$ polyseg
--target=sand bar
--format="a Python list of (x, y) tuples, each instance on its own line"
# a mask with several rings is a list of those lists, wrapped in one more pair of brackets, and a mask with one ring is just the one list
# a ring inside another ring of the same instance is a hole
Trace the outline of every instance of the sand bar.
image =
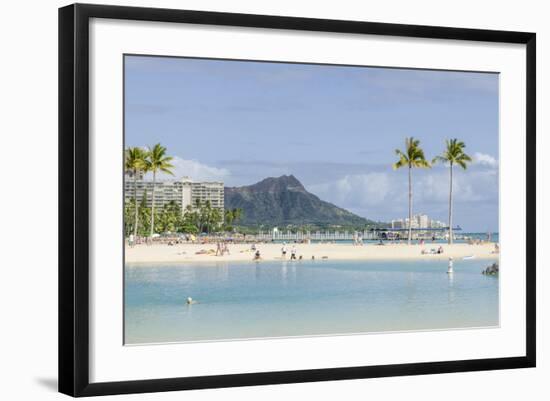
[[(396, 244), (355, 246), (350, 244), (296, 244), (296, 257), (302, 256), (303, 260), (309, 260), (314, 256), (316, 260), (325, 258), (331, 260), (403, 260), (407, 259), (424, 260), (446, 260), (451, 256), (457, 260), (471, 257), (483, 259), (498, 259), (498, 253), (494, 253), (495, 248), (494, 244), (488, 243), (476, 245), (462, 244), (445, 244), (429, 243), (422, 246), (417, 244), (409, 246), (405, 244)], [(206, 262), (233, 261), (252, 261), (254, 254), (250, 244), (228, 244), (230, 255), (215, 256), (216, 244), (179, 244), (170, 246), (161, 244), (147, 245), (141, 244), (131, 248), (126, 245), (125, 254), (126, 263), (166, 263), (189, 262), (195, 263)], [(281, 260), (281, 252), (282, 244), (275, 243), (258, 244), (256, 248), (260, 250), (262, 260), (268, 261)], [(444, 252), (440, 254), (422, 254), (422, 250), (429, 252), (442, 246)], [(287, 252), (286, 259), (290, 258), (292, 244), (286, 244)], [(205, 254), (196, 254), (201, 251), (210, 252)]]

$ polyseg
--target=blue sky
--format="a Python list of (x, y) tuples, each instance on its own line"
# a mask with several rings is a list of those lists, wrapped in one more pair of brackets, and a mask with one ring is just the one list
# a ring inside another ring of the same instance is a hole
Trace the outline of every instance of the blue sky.
[[(445, 139), (457, 137), (466, 143), (466, 152), (475, 159), (467, 171), (455, 171), (455, 222), (467, 231), (498, 230), (498, 74), (257, 62), (133, 56), (125, 56), (125, 146), (143, 146), (161, 142), (175, 158), (176, 176), (188, 175), (197, 180), (223, 180), (227, 186), (249, 185), (269, 176), (294, 174), (310, 192), (366, 218), (385, 221), (407, 216), (407, 191), (406, 170), (392, 171), (391, 164), (396, 160), (394, 148), (403, 148), (405, 136), (418, 137), (429, 159), (443, 151)], [(449, 181), (447, 167), (440, 165), (428, 170), (414, 170), (414, 210), (441, 220), (446, 220)]]

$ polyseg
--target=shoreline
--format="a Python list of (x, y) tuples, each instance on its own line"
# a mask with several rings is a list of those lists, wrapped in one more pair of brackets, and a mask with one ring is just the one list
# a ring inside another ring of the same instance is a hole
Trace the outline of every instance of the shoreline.
[[(494, 253), (494, 243), (487, 243), (474, 245), (466, 244), (452, 244), (454, 245), (431, 243), (420, 245), (392, 244), (355, 246), (351, 244), (337, 244), (331, 243), (321, 244), (286, 244), (287, 253), (285, 260), (281, 256), (282, 244), (269, 243), (255, 245), (261, 254), (261, 261), (290, 261), (290, 255), (293, 245), (296, 247), (296, 256), (298, 262), (301, 255), (303, 261), (310, 261), (314, 255), (315, 260), (363, 260), (368, 261), (401, 260), (447, 260), (450, 256), (456, 261), (468, 258), (495, 260), (499, 260), (499, 253)], [(254, 262), (253, 258), (254, 254), (250, 244), (228, 244), (230, 254), (222, 256), (215, 256), (216, 244), (179, 244), (170, 246), (162, 244), (146, 245), (142, 244), (133, 247), (125, 246), (125, 264), (129, 264), (192, 263), (197, 264), (223, 262)], [(444, 252), (440, 254), (422, 254), (422, 250), (429, 252), (433, 249), (437, 250), (441, 246)], [(206, 253), (196, 254), (201, 251)]]

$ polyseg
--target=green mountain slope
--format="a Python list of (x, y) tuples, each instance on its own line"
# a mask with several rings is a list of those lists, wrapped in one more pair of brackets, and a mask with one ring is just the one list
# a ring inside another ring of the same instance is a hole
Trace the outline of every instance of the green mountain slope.
[(275, 178), (271, 177), (249, 186), (225, 188), (225, 209), (240, 208), (244, 210), (244, 216), (239, 224), (250, 226), (264, 225), (268, 226), (303, 225), (312, 225), (321, 227), (334, 226), (349, 226), (360, 227), (373, 222), (356, 215), (344, 209), (322, 200), (307, 191), (301, 183), (292, 175)]

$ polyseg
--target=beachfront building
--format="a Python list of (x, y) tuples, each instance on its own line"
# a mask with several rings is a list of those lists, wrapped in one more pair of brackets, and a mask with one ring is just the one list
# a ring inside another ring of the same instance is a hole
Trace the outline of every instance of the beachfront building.
[(395, 219), (391, 221), (391, 228), (394, 229), (402, 229), (406, 228), (404, 219)]
[(429, 228), (436, 229), (445, 228), (447, 227), (447, 223), (441, 221), (435, 220), (430, 220), (429, 224), (430, 222)]
[(125, 173), (125, 179), (126, 181), (131, 180), (133, 181), (134, 179), (134, 175), (135, 175), (136, 176), (136, 180), (143, 180), (144, 176), (144, 172), (140, 170), (139, 170), (134, 174), (134, 170), (127, 170)]
[[(161, 208), (165, 205), (173, 201), (181, 208), (183, 214), (188, 206), (195, 207), (198, 200), (202, 205), (209, 201), (212, 208), (220, 209), (223, 216), (224, 206), (224, 186), (223, 182), (195, 182), (189, 177), (184, 177), (180, 180), (175, 180), (157, 181), (155, 184), (155, 208)], [(136, 183), (137, 189), (137, 198), (139, 202), (146, 196), (146, 206), (151, 208), (152, 202), (153, 181), (148, 180), (144, 180), (142, 176)], [(129, 201), (134, 198), (134, 183), (133, 178), (127, 175), (125, 182), (125, 201)]]
[[(411, 226), (414, 229), (426, 229), (433, 228), (437, 229), (442, 228), (446, 228), (447, 224), (443, 222), (436, 220), (430, 219), (428, 215), (424, 214), (417, 214), (413, 216)], [(409, 218), (403, 219), (395, 219), (391, 221), (391, 229), (409, 229)]]
[(414, 216), (418, 228), (429, 228), (429, 219), (427, 215), (423, 214), (418, 214)]

